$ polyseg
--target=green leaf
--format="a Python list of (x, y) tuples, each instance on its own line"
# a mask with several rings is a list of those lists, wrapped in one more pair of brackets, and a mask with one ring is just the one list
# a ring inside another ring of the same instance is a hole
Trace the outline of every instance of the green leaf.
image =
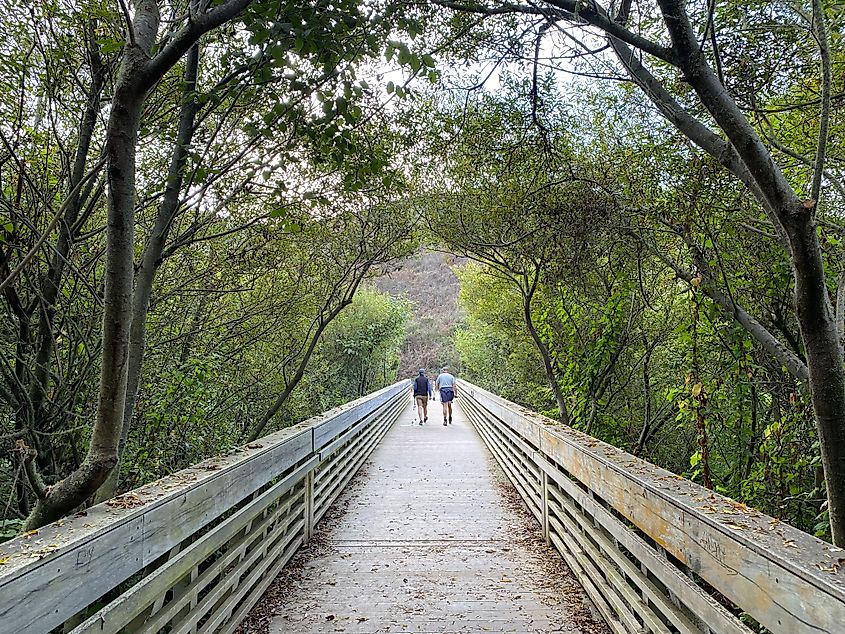
[(125, 40), (100, 40), (101, 47), (100, 52), (105, 55), (105, 54), (109, 54), (119, 50), (123, 48), (125, 44)]
[(697, 453), (692, 454), (690, 458), (690, 466), (694, 468), (697, 464), (698, 465), (701, 460), (701, 457), (700, 452), (695, 452)]

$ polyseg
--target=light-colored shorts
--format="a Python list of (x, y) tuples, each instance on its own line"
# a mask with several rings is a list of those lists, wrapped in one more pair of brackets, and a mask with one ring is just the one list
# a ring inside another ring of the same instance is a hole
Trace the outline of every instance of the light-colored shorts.
[(423, 405), (427, 404), (428, 398), (427, 396), (423, 396), (417, 395), (415, 397), (417, 404), (423, 404)]

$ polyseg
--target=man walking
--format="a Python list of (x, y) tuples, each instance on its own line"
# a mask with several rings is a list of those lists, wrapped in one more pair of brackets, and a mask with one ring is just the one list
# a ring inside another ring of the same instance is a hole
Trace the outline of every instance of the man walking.
[(443, 425), (452, 424), (452, 402), (456, 393), (456, 381), (454, 376), (448, 372), (448, 367), (444, 367), (437, 378), (436, 387), (440, 394), (440, 398), (443, 408)]
[(419, 368), (419, 374), (414, 380), (414, 398), (416, 403), (419, 420), (419, 425), (423, 425), (427, 420), (427, 405), (428, 399), (432, 394), (429, 379), (426, 377), (424, 368)]

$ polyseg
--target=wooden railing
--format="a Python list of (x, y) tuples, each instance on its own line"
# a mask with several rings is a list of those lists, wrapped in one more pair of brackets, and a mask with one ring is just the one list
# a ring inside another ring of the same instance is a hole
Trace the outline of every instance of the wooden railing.
[(842, 634), (845, 628), (845, 552), (800, 531), (637, 458), (467, 383), (459, 384), (459, 399), (469, 418), (542, 527), (545, 537), (562, 555), (614, 632), (704, 633), (711, 632), (745, 634), (765, 628), (777, 634), (817, 633)]
[(130, 632), (229, 633), (235, 629), (296, 550), (310, 537), (314, 527), (405, 407), (408, 383), (404, 381), (327, 413), (205, 462), (0, 546), (0, 634), (43, 634), (55, 630), (77, 634)]

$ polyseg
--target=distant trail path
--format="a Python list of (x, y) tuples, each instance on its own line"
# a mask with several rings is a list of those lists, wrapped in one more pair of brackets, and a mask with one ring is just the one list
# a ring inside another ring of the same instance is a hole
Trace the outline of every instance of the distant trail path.
[(431, 402), (429, 423), (424, 427), (410, 425), (415, 413), (410, 405), (368, 461), (354, 484), (338, 501), (333, 521), (323, 522), (313, 543), (293, 564), (262, 601), (243, 630), (291, 634), (338, 632), (606, 632), (604, 624), (593, 621), (584, 603), (584, 594), (558, 555), (544, 544), (537, 526), (463, 414), (458, 405), (454, 425), (443, 428), (439, 402)]

